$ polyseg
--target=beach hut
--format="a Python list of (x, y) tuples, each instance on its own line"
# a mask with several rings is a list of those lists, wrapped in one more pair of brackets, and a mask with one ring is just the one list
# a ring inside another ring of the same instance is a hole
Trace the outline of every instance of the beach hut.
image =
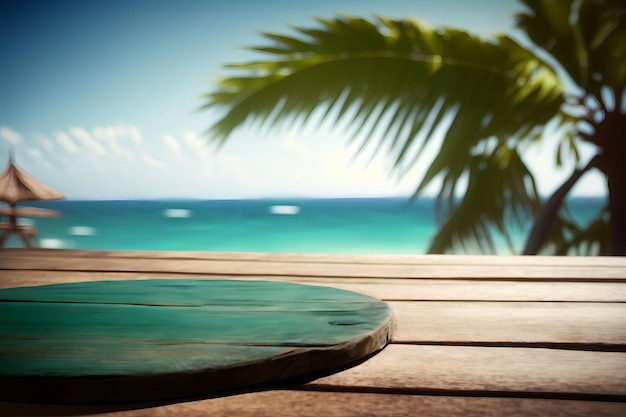
[(17, 216), (40, 217), (60, 217), (60, 213), (51, 210), (39, 209), (24, 207), (16, 207), (16, 204), (23, 201), (33, 201), (56, 200), (66, 198), (63, 194), (51, 188), (28, 175), (16, 166), (13, 160), (13, 156), (10, 154), (8, 167), (0, 176), (0, 202), (8, 203), (9, 207), (0, 207), (0, 215), (6, 216), (10, 219), (8, 223), (0, 223), (0, 247), (3, 247), (9, 235), (17, 233), (27, 247), (36, 246), (36, 242), (35, 237), (38, 231), (32, 227), (24, 226), (17, 226)]

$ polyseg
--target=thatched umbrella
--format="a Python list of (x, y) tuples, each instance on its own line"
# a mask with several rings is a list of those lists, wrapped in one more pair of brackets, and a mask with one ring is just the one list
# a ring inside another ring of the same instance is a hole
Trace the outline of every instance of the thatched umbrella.
[[(25, 173), (14, 164), (12, 154), (9, 158), (9, 164), (6, 170), (0, 176), (0, 201), (8, 203), (13, 209), (18, 202), (25, 201), (30, 201), (56, 200), (66, 198), (63, 194), (47, 186)], [(16, 226), (16, 216), (9, 215), (12, 226)]]
[(30, 207), (0, 207), (0, 215), (8, 216), (35, 217), (46, 217), (50, 218), (61, 217), (61, 213), (57, 212), (57, 211), (40, 208)]

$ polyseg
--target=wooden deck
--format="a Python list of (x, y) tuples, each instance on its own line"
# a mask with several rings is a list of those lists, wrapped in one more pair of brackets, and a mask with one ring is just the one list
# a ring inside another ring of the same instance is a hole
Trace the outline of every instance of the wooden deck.
[(364, 364), (304, 385), (140, 409), (74, 409), (0, 403), (0, 415), (29, 415), (106, 412), (113, 416), (462, 416), (474, 415), (573, 416), (626, 416), (626, 258), (447, 256), (374, 256), (344, 255), (176, 252), (117, 252), (28, 249), (0, 249), (0, 288), (78, 281), (190, 277), (218, 277), (288, 281), (348, 289), (383, 299), (394, 308), (399, 328), (393, 343)]

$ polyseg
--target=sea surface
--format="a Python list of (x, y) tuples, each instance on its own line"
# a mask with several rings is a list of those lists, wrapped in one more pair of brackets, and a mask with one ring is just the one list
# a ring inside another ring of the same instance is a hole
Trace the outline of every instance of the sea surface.
[[(275, 199), (253, 200), (166, 200), (84, 201), (24, 202), (24, 206), (49, 208), (63, 213), (61, 218), (19, 218), (20, 223), (34, 226), (40, 230), (39, 240), (42, 247), (57, 248), (120, 250), (236, 251), (265, 252), (372, 254), (424, 254), (436, 229), (433, 199), (424, 198), (411, 203), (405, 198), (351, 198), (347, 199)], [(580, 198), (570, 200), (571, 214), (583, 224), (594, 218), (604, 205), (602, 198)], [(513, 236), (517, 252), (521, 250), (529, 224), (522, 230), (514, 229)], [(502, 239), (498, 244), (500, 254), (510, 253)], [(11, 237), (8, 246), (21, 246), (17, 237)]]

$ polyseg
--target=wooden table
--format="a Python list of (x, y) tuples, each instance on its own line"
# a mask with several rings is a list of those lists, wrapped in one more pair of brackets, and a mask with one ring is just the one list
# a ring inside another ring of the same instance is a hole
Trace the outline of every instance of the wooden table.
[(18, 415), (111, 412), (110, 416), (318, 416), (408, 415), (415, 416), (519, 415), (558, 416), (626, 416), (626, 258), (446, 256), (409, 256), (301, 255), (249, 253), (109, 252), (26, 249), (0, 250), (0, 287), (27, 286), (67, 282), (161, 278), (220, 278), (293, 282), (346, 289), (382, 299), (394, 309), (399, 329), (391, 344), (379, 354), (353, 368), (300, 385), (139, 409), (120, 404), (98, 409), (55, 406), (44, 409), (25, 404), (0, 403), (0, 415)]
[(35, 248), (39, 247), (36, 237), (39, 232), (36, 228), (29, 226), (16, 225), (11, 223), (0, 223), (0, 248), (4, 247), (8, 239), (12, 234), (16, 234), (20, 238), (25, 248)]

